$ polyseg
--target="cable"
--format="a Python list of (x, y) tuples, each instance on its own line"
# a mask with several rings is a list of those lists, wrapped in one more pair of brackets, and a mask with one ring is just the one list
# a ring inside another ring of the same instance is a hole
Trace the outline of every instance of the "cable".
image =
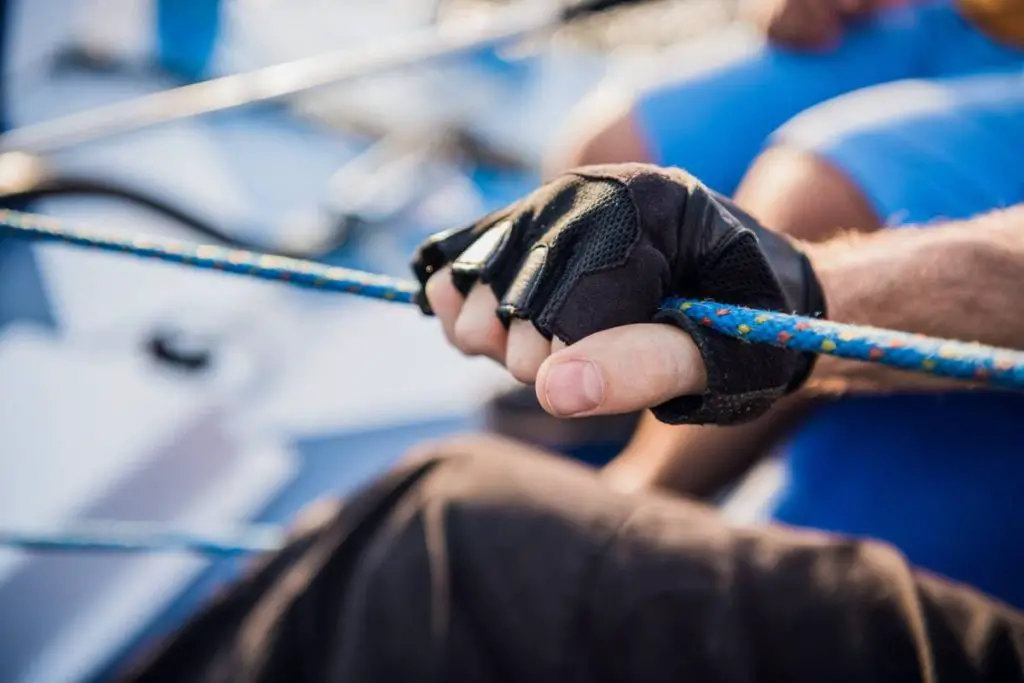
[(269, 249), (282, 256), (305, 259), (320, 259), (344, 246), (348, 231), (334, 229), (322, 243), (306, 249), (278, 249), (236, 236), (191, 213), (155, 196), (136, 189), (106, 181), (70, 176), (48, 176), (25, 188), (0, 195), (0, 203), (11, 205), (49, 197), (70, 196), (91, 196), (117, 198), (156, 212), (181, 224), (201, 236), (214, 240), (227, 247), (260, 251)]

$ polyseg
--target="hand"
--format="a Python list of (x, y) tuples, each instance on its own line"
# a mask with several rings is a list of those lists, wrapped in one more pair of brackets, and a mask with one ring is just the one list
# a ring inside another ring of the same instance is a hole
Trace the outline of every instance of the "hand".
[(789, 241), (763, 228), (728, 201), (712, 193), (686, 172), (640, 164), (584, 167), (555, 179), (524, 199), (467, 227), (433, 236), (418, 251), (413, 267), (425, 290), (424, 310), (436, 313), (450, 341), (466, 353), (489, 356), (506, 365), (521, 382), (535, 381), (541, 405), (556, 416), (625, 412), (651, 406), (662, 421), (727, 423), (753, 419), (808, 376), (813, 358), (781, 348), (755, 345), (730, 339), (697, 324), (678, 311), (658, 311), (666, 296), (706, 297), (733, 304), (812, 315), (823, 313), (822, 294), (807, 260)]
[(450, 341), (467, 355), (484, 355), (504, 364), (515, 378), (525, 383), (535, 383), (538, 399), (546, 411), (557, 417), (579, 417), (592, 415), (628, 413), (661, 403), (677, 396), (703, 393), (706, 384), (703, 362), (695, 344), (687, 334), (673, 327), (649, 323), (628, 325), (597, 332), (570, 346), (557, 337), (548, 342), (529, 321), (513, 318), (507, 330), (495, 315), (499, 303), (490, 287), (476, 285), (465, 299), (452, 283), (450, 268), (446, 267), (433, 276), (427, 284), (426, 294)]
[(748, 13), (761, 28), (772, 43), (795, 49), (822, 50), (835, 47), (842, 36), (844, 25), (849, 20), (875, 12), (885, 0), (752, 0)]

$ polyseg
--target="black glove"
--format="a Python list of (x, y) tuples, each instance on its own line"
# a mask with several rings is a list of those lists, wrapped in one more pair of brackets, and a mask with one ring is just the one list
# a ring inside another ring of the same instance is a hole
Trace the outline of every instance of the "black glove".
[[(824, 316), (823, 294), (807, 258), (787, 240), (763, 228), (751, 217), (683, 171), (638, 164), (585, 167), (559, 177), (523, 199), (465, 228), (433, 235), (418, 250), (412, 266), (421, 284), (440, 268), (450, 264), (455, 285), (465, 295), (477, 280), (490, 286), (501, 303), (497, 313), (505, 325), (513, 318), (529, 319), (545, 338), (556, 336), (570, 345), (594, 332), (622, 325), (655, 321), (675, 325), (693, 337), (706, 365), (708, 384), (704, 395), (678, 397), (653, 409), (659, 420), (672, 423), (737, 423), (758, 417), (786, 392), (798, 388), (811, 372), (814, 356), (733, 339), (699, 325), (678, 311), (658, 311), (660, 302), (669, 297), (704, 298), (735, 305), (807, 315)], [(422, 296), (420, 306), (431, 313)]]

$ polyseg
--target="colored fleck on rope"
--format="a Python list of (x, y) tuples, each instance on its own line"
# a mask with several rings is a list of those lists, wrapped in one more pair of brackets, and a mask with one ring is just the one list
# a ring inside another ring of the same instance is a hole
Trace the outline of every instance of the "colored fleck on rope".
[[(665, 302), (698, 322), (727, 335), (750, 342), (772, 344), (796, 350), (878, 363), (901, 369), (958, 379), (967, 379), (994, 386), (1024, 391), (1024, 352), (802, 317), (702, 301), (674, 299)], [(307, 288), (346, 293), (402, 303), (413, 303), (420, 286), (414, 282), (289, 258), (148, 237), (127, 238), (80, 226), (74, 226), (43, 216), (0, 209), (0, 234), (32, 240), (54, 241), (166, 261), (196, 268), (218, 270)]]
[(158, 523), (103, 520), (77, 522), (57, 529), (0, 528), (0, 545), (36, 552), (45, 551), (62, 551), (134, 553), (178, 553), (183, 552), (222, 557), (273, 551), (283, 546), (285, 531), (277, 526), (250, 525), (224, 531), (220, 533), (177, 530)]

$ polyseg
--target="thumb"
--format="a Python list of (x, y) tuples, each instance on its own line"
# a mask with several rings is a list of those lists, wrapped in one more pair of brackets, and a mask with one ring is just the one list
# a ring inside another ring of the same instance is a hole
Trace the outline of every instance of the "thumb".
[(546, 411), (557, 417), (580, 417), (594, 415), (627, 413), (657, 405), (677, 396), (702, 393), (706, 385), (705, 369), (699, 351), (690, 337), (678, 328), (663, 324), (638, 324), (614, 328), (596, 333), (549, 356), (540, 367), (536, 381), (537, 397)]

